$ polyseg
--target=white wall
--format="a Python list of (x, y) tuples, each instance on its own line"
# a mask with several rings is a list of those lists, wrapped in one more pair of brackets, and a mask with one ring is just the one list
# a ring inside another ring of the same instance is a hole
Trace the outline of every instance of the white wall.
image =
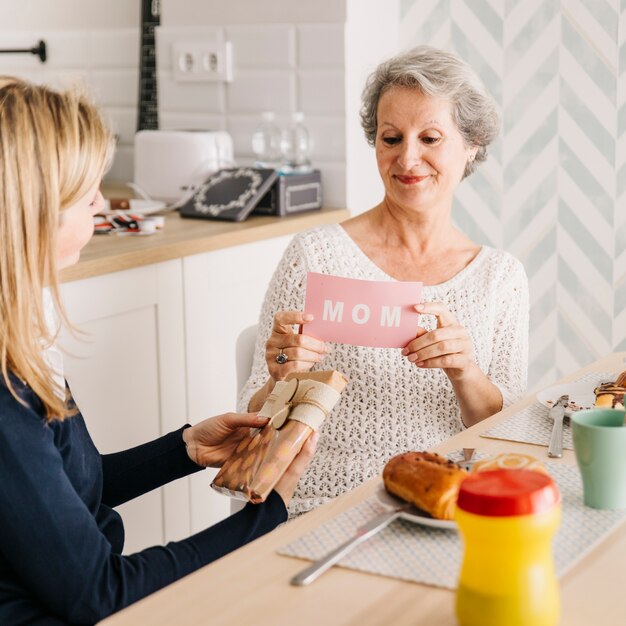
[(399, 42), (399, 2), (389, 0), (383, 3), (378, 0), (347, 0), (347, 11), (345, 56), (346, 130), (346, 206), (355, 214), (370, 209), (382, 199), (384, 191), (377, 169), (374, 149), (367, 144), (360, 122), (361, 94), (368, 76), (382, 60), (397, 53)]
[(346, 15), (345, 0), (201, 0), (162, 0), (162, 24), (169, 26), (209, 25), (221, 23), (231, 23), (255, 25), (281, 23), (295, 23), (344, 22)]
[[(313, 3), (302, 0), (242, 0), (231, 2), (192, 0), (184, 3), (163, 0), (162, 26), (157, 30), (160, 123), (163, 128), (203, 128), (228, 130), (234, 138), (235, 155), (240, 163), (250, 163), (253, 158), (250, 141), (262, 111), (273, 109), (284, 126), (294, 111), (303, 111), (314, 139), (313, 164), (322, 171), (325, 205), (346, 207), (356, 213), (370, 208), (383, 197), (372, 149), (366, 144), (359, 123), (360, 95), (367, 75), (381, 60), (397, 51), (399, 34), (399, 2), (395, 0), (329, 0)], [(233, 44), (234, 78), (232, 83), (182, 83), (173, 81), (171, 51), (174, 42), (203, 41), (229, 41)]]
[(490, 159), (459, 188), (453, 214), (458, 226), (478, 242), (505, 248), (523, 261), (529, 278), (531, 312), (529, 385), (538, 389), (614, 350), (626, 350), (626, 81), (626, 3), (622, 0), (518, 0), (510, 2), (404, 0), (400, 36), (404, 47), (424, 43), (456, 51), (476, 69), (502, 109), (503, 133), (490, 149)]
[[(97, 30), (106, 29), (125, 28), (139, 25), (140, 17), (140, 1), (120, 0), (92, 1), (85, 0), (0, 0), (0, 15), (2, 15), (1, 31), (26, 31), (42, 29), (46, 31), (55, 30), (68, 31), (72, 30), (93, 29)], [(1, 34), (0, 41), (4, 41), (4, 34)]]
[[(157, 31), (157, 54), (160, 127), (166, 129), (186, 128), (227, 130), (233, 136), (235, 157), (239, 164), (252, 164), (251, 137), (260, 120), (261, 111), (274, 110), (279, 125), (287, 126), (293, 112), (302, 111), (314, 142), (312, 162), (322, 173), (325, 206), (345, 206), (345, 182), (346, 172), (344, 68), (344, 21), (328, 21), (329, 16), (318, 10), (319, 22), (300, 21), (293, 9), (282, 16), (293, 21), (251, 23), (248, 11), (210, 10), (212, 3), (188, 2), (183, 5), (175, 2), (165, 2), (161, 27)], [(229, 83), (197, 83), (175, 82), (172, 72), (172, 44), (191, 41), (230, 41), (233, 47), (233, 81)], [(171, 25), (169, 17), (174, 6), (176, 15), (176, 25)], [(275, 2), (257, 2), (253, 5), (273, 6)], [(334, 7), (330, 15), (338, 13)]]
[[(161, 128), (224, 129), (233, 136), (235, 156), (240, 164), (252, 163), (251, 138), (263, 110), (275, 111), (279, 125), (288, 125), (292, 112), (303, 111), (314, 139), (313, 164), (322, 170), (325, 205), (344, 206), (345, 171), (343, 65), (343, 24), (302, 24), (288, 23), (256, 25), (234, 23), (189, 27), (169, 27), (165, 24), (157, 30), (159, 110)], [(233, 44), (234, 78), (231, 83), (183, 83), (174, 81), (172, 73), (171, 48), (174, 43), (186, 41), (229, 41)], [(326, 41), (326, 54), (319, 54), (318, 40)]]
[[(275, 110), (280, 124), (286, 125), (294, 111), (303, 111), (314, 140), (313, 163), (323, 172), (324, 205), (346, 207), (355, 213), (368, 209), (383, 197), (373, 152), (365, 142), (359, 123), (360, 94), (367, 75), (381, 59), (398, 50), (399, 0), (233, 0), (227, 3), (222, 0), (161, 0), (161, 26), (157, 32), (160, 127), (166, 129), (186, 128), (228, 130), (234, 138), (235, 156), (242, 165), (253, 161), (250, 139), (263, 110)], [(102, 107), (119, 139), (115, 161), (108, 180), (131, 180), (133, 175), (133, 145), (137, 114), (140, 1), (114, 0), (105, 3), (92, 0), (0, 0), (0, 47), (32, 47), (42, 38), (48, 45), (48, 60), (44, 65), (34, 55), (0, 55), (0, 72), (62, 87), (75, 82), (84, 82)], [(209, 41), (230, 40), (234, 48), (234, 81), (230, 83), (179, 83), (172, 79), (171, 43), (182, 41)]]
[(86, 85), (102, 108), (118, 138), (118, 148), (114, 164), (107, 177), (112, 180), (128, 180), (132, 175), (132, 147), (137, 115), (140, 3), (126, 0), (110, 0), (106, 2), (79, 0), (27, 0), (20, 2), (13, 0), (0, 0), (0, 48), (32, 48), (42, 39), (46, 41), (48, 59), (44, 64), (34, 54), (0, 54), (0, 74), (8, 74), (62, 88), (77, 83)]

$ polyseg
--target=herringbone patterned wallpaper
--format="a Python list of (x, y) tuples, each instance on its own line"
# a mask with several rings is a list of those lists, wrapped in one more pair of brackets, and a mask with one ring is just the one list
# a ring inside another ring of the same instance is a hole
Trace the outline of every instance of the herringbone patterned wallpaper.
[(524, 263), (530, 282), (531, 310), (529, 387), (538, 388), (614, 350), (626, 350), (626, 0), (401, 0), (401, 49), (424, 43), (454, 51), (475, 68), (502, 109), (503, 133), (491, 150), (490, 159), (458, 189), (454, 215), (456, 223), (475, 241), (508, 249)]

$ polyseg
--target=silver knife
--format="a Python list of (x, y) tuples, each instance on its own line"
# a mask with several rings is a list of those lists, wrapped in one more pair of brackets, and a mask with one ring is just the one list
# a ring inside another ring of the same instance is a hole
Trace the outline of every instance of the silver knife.
[(554, 422), (548, 452), (548, 456), (554, 458), (562, 458), (563, 422), (565, 415), (565, 409), (569, 402), (569, 395), (562, 395), (552, 407), (549, 412), (549, 416)]
[(314, 581), (336, 563), (355, 546), (363, 542), (381, 530), (394, 520), (404, 511), (410, 508), (409, 503), (405, 505), (386, 511), (378, 515), (358, 529), (354, 536), (326, 555), (301, 571), (290, 580), (291, 585), (301, 586), (307, 585)]

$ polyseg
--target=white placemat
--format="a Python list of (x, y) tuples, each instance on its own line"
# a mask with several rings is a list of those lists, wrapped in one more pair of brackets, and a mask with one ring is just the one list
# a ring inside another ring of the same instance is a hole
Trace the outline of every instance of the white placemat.
[[(516, 413), (487, 431), (481, 433), (480, 437), (508, 440), (526, 443), (548, 446), (550, 441), (553, 422), (548, 416), (549, 409), (538, 401), (519, 412)], [(610, 379), (616, 374), (609, 372), (596, 372), (585, 375), (572, 383), (588, 382), (594, 386), (603, 381)], [(573, 450), (570, 420), (566, 418), (563, 427), (563, 448)]]
[[(455, 589), (462, 558), (462, 544), (458, 532), (423, 527), (405, 520), (397, 520), (349, 553), (340, 563), (342, 567), (445, 588)], [(562, 498), (562, 523), (554, 539), (553, 548), (557, 573), (560, 577), (597, 543), (626, 518), (626, 511), (596, 510), (584, 506), (582, 502), (582, 485), (577, 467), (560, 464), (548, 464), (549, 471), (559, 486)], [(352, 536), (357, 529), (384, 509), (377, 499), (372, 498), (349, 510), (278, 550), (279, 554), (313, 560), (317, 560)]]

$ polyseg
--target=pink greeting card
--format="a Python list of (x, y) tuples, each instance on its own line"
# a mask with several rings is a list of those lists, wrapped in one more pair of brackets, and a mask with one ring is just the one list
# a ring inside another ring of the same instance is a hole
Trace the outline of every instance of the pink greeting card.
[(374, 281), (345, 278), (310, 272), (307, 275), (307, 284), (305, 300), (305, 312), (314, 314), (314, 320), (305, 324), (303, 332), (318, 339), (340, 343), (373, 347), (387, 347), (402, 348), (415, 337), (420, 315), (412, 308), (421, 302), (422, 282)]

